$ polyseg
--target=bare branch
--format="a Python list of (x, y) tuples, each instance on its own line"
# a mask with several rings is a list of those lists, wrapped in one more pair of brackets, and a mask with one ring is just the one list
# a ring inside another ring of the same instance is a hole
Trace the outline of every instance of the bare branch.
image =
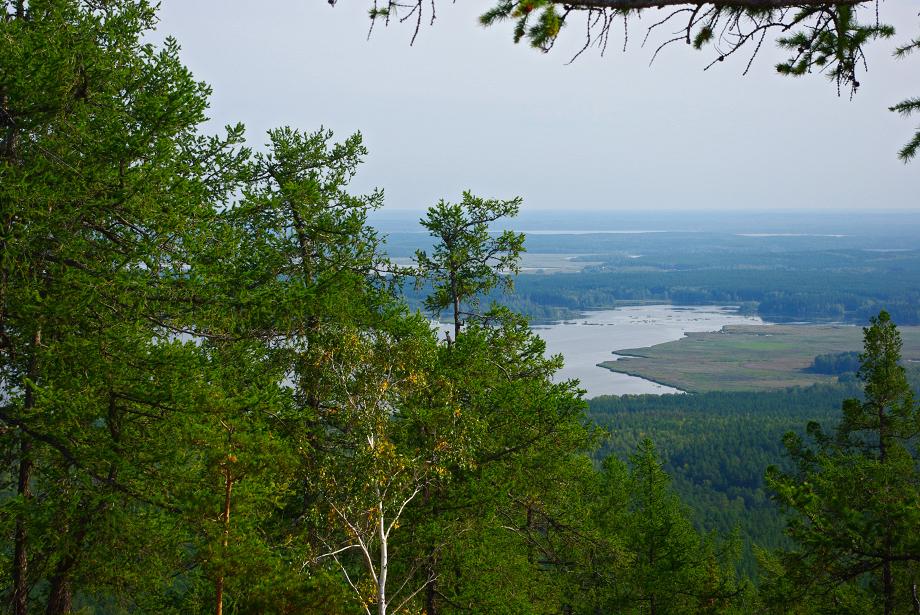
[(419, 484), (414, 490), (411, 495), (403, 501), (386, 530), (384, 534), (384, 538), (388, 538), (391, 531), (398, 522), (399, 519), (406, 506), (412, 501), (421, 490), (424, 484)]
[(438, 575), (432, 575), (421, 585), (401, 602), (394, 612), (399, 613), (403, 608), (413, 598), (423, 589), (433, 582), (438, 579)]
[[(360, 599), (363, 598), (363, 595), (351, 579), (350, 575), (345, 567), (338, 558), (336, 554), (332, 556), (342, 571), (349, 585)], [(363, 599), (361, 601), (363, 609), (367, 615), (372, 615), (369, 608)]]
[(342, 548), (325, 553), (317, 556), (311, 560), (305, 561), (301, 569), (303, 569), (307, 566), (311, 564), (319, 562), (322, 559), (328, 557), (334, 557), (340, 553), (354, 548), (358, 548), (358, 545), (354, 544), (349, 544)]

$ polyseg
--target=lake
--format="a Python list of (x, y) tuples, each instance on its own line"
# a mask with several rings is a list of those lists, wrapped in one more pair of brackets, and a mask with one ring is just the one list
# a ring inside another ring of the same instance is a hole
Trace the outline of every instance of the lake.
[(596, 365), (601, 362), (617, 358), (616, 350), (647, 347), (679, 339), (689, 332), (719, 331), (724, 325), (741, 324), (766, 324), (758, 317), (738, 315), (732, 307), (710, 306), (685, 307), (666, 305), (624, 307), (613, 310), (589, 311), (576, 319), (534, 328), (546, 342), (548, 354), (562, 354), (566, 365), (557, 375), (558, 380), (577, 378), (587, 393), (587, 398), (604, 395), (681, 393), (679, 390), (640, 378), (612, 372)]

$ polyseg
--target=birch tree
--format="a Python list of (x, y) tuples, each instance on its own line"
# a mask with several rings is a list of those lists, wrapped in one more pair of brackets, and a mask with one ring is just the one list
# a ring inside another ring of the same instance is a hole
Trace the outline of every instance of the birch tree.
[[(348, 332), (341, 347), (331, 353), (325, 361), (333, 381), (323, 412), (333, 450), (323, 464), (314, 486), (320, 497), (314, 514), (323, 517), (328, 528), (319, 535), (324, 551), (315, 555), (310, 563), (328, 559), (335, 562), (365, 613), (397, 613), (408, 607), (434, 578), (416, 575), (423, 562), (396, 537), (414, 529), (407, 522), (409, 510), (418, 503), (419, 497), (432, 482), (448, 480), (447, 467), (464, 456), (459, 428), (460, 413), (445, 400), (437, 408), (426, 402), (426, 388), (436, 385), (431, 371), (436, 355), (436, 340), (425, 319), (405, 319), (394, 331)], [(441, 423), (436, 438), (419, 437), (421, 423), (431, 428), (434, 421)]]

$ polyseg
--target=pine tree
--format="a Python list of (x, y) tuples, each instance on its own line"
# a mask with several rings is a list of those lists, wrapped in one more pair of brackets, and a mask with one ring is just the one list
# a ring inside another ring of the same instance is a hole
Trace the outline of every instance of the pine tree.
[[(49, 1), (4, 3), (0, 29), (4, 50), (0, 57), (1, 126), (0, 163), (0, 351), (2, 441), (10, 473), (17, 475), (14, 498), (3, 496), (0, 519), (13, 547), (12, 561), (4, 562), (14, 613), (26, 614), (32, 600), (41, 601), (48, 613), (68, 612), (76, 596), (107, 588), (151, 587), (176, 543), (151, 547), (167, 537), (155, 531), (175, 507), (156, 475), (176, 449), (148, 437), (184, 394), (178, 370), (193, 364), (198, 351), (193, 344), (167, 344), (169, 316), (191, 301), (181, 284), (188, 267), (187, 238), (212, 217), (214, 201), (224, 198), (238, 162), (239, 129), (233, 127), (225, 138), (206, 138), (197, 131), (207, 106), (208, 91), (178, 60), (178, 45), (170, 39), (158, 50), (141, 39), (155, 22), (155, 10), (146, 2)], [(141, 562), (113, 546), (118, 540), (164, 556)]]
[(809, 424), (808, 432), (815, 445), (809, 448), (801, 438), (789, 433), (785, 438), (786, 448), (797, 469), (785, 473), (771, 466), (766, 479), (778, 502), (791, 514), (786, 531), (795, 544), (795, 549), (781, 554), (774, 566), (772, 583), (767, 585), (774, 600), (784, 602), (797, 598), (824, 612), (883, 612), (887, 615), (915, 608), (920, 542), (916, 530), (920, 521), (920, 475), (918, 471), (917, 438), (920, 433), (920, 409), (915, 403), (900, 362), (901, 337), (887, 312), (881, 312), (864, 331), (864, 348), (859, 375), (864, 384), (864, 400), (852, 399), (844, 401), (841, 420), (834, 434), (826, 434), (818, 424)]
[(592, 519), (603, 548), (594, 551), (587, 574), (592, 600), (580, 605), (581, 612), (602, 611), (646, 614), (726, 612), (742, 602), (746, 587), (735, 579), (734, 563), (738, 556), (736, 540), (718, 544), (715, 537), (700, 535), (693, 526), (688, 510), (671, 488), (670, 478), (663, 470), (652, 442), (645, 438), (626, 464), (612, 456), (605, 459), (599, 478), (598, 492), (592, 503)]
[(464, 316), (475, 317), (477, 313), (463, 312), (464, 308), (476, 307), (480, 298), (498, 286), (511, 290), (513, 282), (512, 275), (518, 273), (520, 256), (523, 249), (524, 236), (507, 230), (492, 238), (488, 225), (502, 218), (517, 216), (521, 198), (505, 201), (478, 198), (467, 190), (460, 203), (454, 204), (441, 200), (437, 205), (430, 208), (421, 223), (437, 241), (431, 255), (421, 250), (416, 252), (419, 286), (426, 281), (431, 284), (432, 292), (425, 300), (425, 307), (438, 317), (444, 309), (452, 309), (455, 339), (459, 336)]
[(507, 201), (483, 200), (467, 192), (460, 204), (438, 203), (422, 222), (436, 240), (432, 253), (418, 252), (420, 283), (430, 283), (433, 290), (425, 305), (436, 314), (445, 309), (453, 310), (454, 339), (440, 346), (432, 378), (440, 384), (430, 387), (428, 405), (436, 408), (447, 404), (455, 418), (451, 432), (444, 432), (445, 422), (420, 425), (420, 433), (437, 441), (447, 438), (463, 451), (444, 467), (448, 475), (428, 485), (417, 507), (411, 511), (417, 535), (411, 546), (425, 562), (419, 574), (430, 580), (423, 598), (424, 611), (431, 614), (454, 611), (460, 604), (479, 612), (510, 613), (553, 611), (561, 606), (561, 592), (556, 575), (569, 561), (568, 544), (573, 508), (566, 495), (578, 490), (587, 460), (584, 454), (593, 440), (593, 432), (585, 424), (583, 403), (575, 381), (552, 382), (562, 358), (545, 356), (545, 344), (529, 327), (526, 319), (505, 309), (475, 310), (482, 298), (497, 287), (510, 288), (523, 246), (523, 236), (509, 231), (493, 236), (488, 224), (517, 212), (519, 200)]

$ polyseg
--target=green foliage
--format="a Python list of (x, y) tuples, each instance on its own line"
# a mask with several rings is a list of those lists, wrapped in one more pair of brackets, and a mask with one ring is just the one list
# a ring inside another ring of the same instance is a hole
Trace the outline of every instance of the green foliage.
[(650, 439), (644, 439), (629, 459), (629, 467), (612, 455), (605, 460), (599, 479), (597, 495), (591, 502), (596, 530), (607, 546), (597, 553), (603, 555), (591, 562), (592, 591), (577, 598), (576, 612), (663, 613), (688, 613), (729, 612), (733, 606), (740, 606), (745, 588), (735, 580), (734, 561), (738, 556), (736, 544), (717, 545), (714, 536), (701, 536), (694, 528), (688, 511), (670, 487), (670, 479), (661, 466)]
[(569, 528), (581, 520), (578, 515), (580, 480), (592, 470), (584, 451), (592, 444), (592, 434), (583, 421), (583, 405), (572, 382), (553, 384), (547, 378), (559, 364), (543, 356), (543, 343), (517, 319), (495, 326), (470, 325), (444, 354), (445, 366), (457, 388), (459, 419), (469, 427), (464, 441), (470, 452), (465, 466), (451, 466), (449, 480), (432, 487), (415, 513), (416, 527), (425, 529), (418, 538), (430, 554), (425, 567), (438, 577), (425, 601), (425, 609), (452, 612), (457, 604), (480, 613), (537, 613), (558, 611), (561, 602), (559, 573), (570, 557), (568, 549), (574, 539)]
[[(419, 567), (428, 580), (424, 603), (425, 612), (438, 612), (458, 607), (485, 613), (557, 612), (562, 598), (559, 572), (565, 568), (573, 538), (568, 522), (583, 477), (591, 471), (584, 454), (594, 439), (584, 420), (584, 406), (574, 382), (552, 383), (552, 376), (562, 363), (559, 357), (545, 357), (545, 344), (528, 326), (526, 320), (504, 309), (495, 309), (467, 322), (462, 331), (455, 320), (455, 340), (440, 347), (439, 373), (443, 383), (431, 389), (453, 396), (452, 405), (460, 429), (447, 437), (466, 452), (447, 467), (447, 478), (431, 485), (413, 517), (424, 562)], [(424, 224), (439, 238), (431, 258), (420, 252), (419, 261), (434, 277), (435, 299), (439, 283), (450, 287), (441, 291), (456, 306), (462, 301), (476, 304), (477, 295), (506, 282), (499, 271), (516, 270), (523, 237), (509, 232), (490, 240), (486, 222), (517, 212), (517, 202), (482, 202), (466, 195), (464, 208), (472, 206), (469, 213), (456, 206), (433, 208)], [(500, 264), (491, 263), (502, 252)], [(420, 433), (432, 433), (430, 425)]]
[(787, 544), (783, 534), (783, 519), (767, 493), (763, 478), (766, 467), (783, 461), (782, 435), (792, 429), (805, 433), (800, 426), (811, 420), (830, 426), (839, 416), (839, 407), (843, 400), (858, 392), (851, 386), (817, 386), (766, 392), (716, 392), (686, 395), (650, 395), (597, 397), (589, 401), (591, 419), (610, 434), (595, 454), (601, 460), (611, 455), (624, 460), (647, 438), (653, 440), (660, 452), (663, 468), (672, 479), (673, 489), (690, 509), (695, 526), (702, 532), (716, 532), (725, 537), (739, 530), (743, 548), (738, 569), (750, 578), (758, 578), (753, 545), (775, 549)]
[(815, 373), (834, 375), (856, 374), (860, 367), (859, 353), (850, 351), (851, 352), (824, 354), (816, 356), (809, 370)]
[(710, 26), (704, 26), (699, 29), (695, 35), (692, 43), (695, 49), (701, 49), (703, 45), (711, 41), (714, 32)]
[(783, 440), (796, 469), (786, 472), (770, 467), (766, 479), (778, 502), (792, 514), (786, 529), (795, 547), (779, 555), (765, 596), (782, 605), (794, 600), (810, 604), (819, 611), (850, 612), (884, 611), (890, 613), (908, 610), (913, 603), (913, 580), (920, 555), (916, 538), (920, 497), (920, 480), (917, 473), (916, 438), (920, 430), (920, 414), (900, 363), (900, 337), (888, 314), (882, 311), (864, 331), (865, 345), (859, 376), (864, 383), (865, 400), (850, 399), (843, 403), (843, 417), (832, 436), (815, 423), (807, 427), (815, 448), (809, 448), (801, 437), (790, 433)]
[[(243, 147), (243, 127), (231, 127), (222, 138), (200, 133), (209, 91), (181, 64), (174, 40), (157, 49), (142, 41), (157, 17), (146, 2), (48, 0), (4, 6), (0, 83), (4, 128), (0, 150), (0, 481), (0, 529), (9, 546), (0, 552), (4, 596), (18, 615), (34, 612), (280, 613), (411, 612), (551, 613), (568, 612), (728, 612), (747, 608), (747, 587), (736, 579), (737, 543), (698, 533), (675, 492), (699, 478), (734, 494), (759, 490), (747, 466), (720, 458), (723, 485), (703, 462), (679, 462), (701, 431), (737, 433), (745, 398), (695, 398), (719, 407), (697, 426), (675, 431), (685, 442), (661, 437), (669, 456), (665, 466), (636, 427), (616, 429), (610, 443), (640, 447), (627, 466), (612, 455), (598, 473), (588, 454), (598, 444), (576, 381), (554, 382), (560, 364), (522, 317), (501, 307), (475, 314), (461, 329), (460, 311), (511, 285), (524, 244), (519, 233), (490, 234), (489, 224), (517, 212), (520, 201), (484, 200), (465, 193), (461, 204), (438, 203), (423, 222), (436, 242), (431, 252), (418, 251), (419, 279), (433, 291), (425, 305), (436, 314), (453, 306), (456, 337), (446, 343), (395, 294), (403, 282), (366, 218), (383, 194), (353, 195), (347, 187), (366, 153), (358, 134), (336, 143), (329, 131), (272, 130), (260, 154)], [(898, 337), (881, 316), (868, 333), (863, 371), (867, 401), (849, 403), (835, 439), (813, 429), (822, 451), (857, 451), (841, 469), (830, 465), (817, 477), (858, 492), (893, 525), (881, 527), (886, 553), (914, 553), (914, 542), (894, 524), (917, 522), (904, 498), (916, 498), (911, 440), (919, 425), (897, 358)], [(550, 46), (564, 20), (550, 4), (531, 4), (517, 18), (539, 9), (530, 39)], [(595, 415), (630, 422), (652, 401), (600, 401)], [(777, 489), (795, 506), (823, 495), (777, 473)], [(788, 439), (805, 473), (824, 460)], [(871, 581), (842, 596), (854, 604), (874, 601)], [(798, 569), (778, 557), (770, 569), (785, 581)], [(646, 414), (671, 427), (673, 401), (658, 401), (668, 412)], [(912, 565), (895, 566), (893, 583), (901, 589)], [(880, 496), (863, 487), (887, 480)]]
[[(263, 153), (242, 147), (243, 128), (234, 126), (223, 139), (200, 135), (208, 91), (182, 66), (174, 40), (158, 51), (140, 41), (156, 20), (154, 10), (143, 2), (83, 3), (60, 0), (30, 4), (2, 22), (4, 122), (0, 196), (3, 246), (0, 282), (3, 488), (0, 498), (0, 528), (11, 546), (0, 558), (13, 612), (205, 612), (345, 612), (471, 601), (484, 611), (558, 610), (560, 589), (551, 572), (531, 557), (532, 544), (508, 523), (529, 506), (557, 514), (567, 508), (562, 478), (575, 488), (592, 467), (584, 453), (592, 440), (575, 383), (552, 383), (560, 359), (544, 357), (545, 346), (521, 318), (500, 310), (472, 321), (451, 345), (440, 344), (426, 319), (409, 313), (392, 292), (400, 282), (365, 219), (383, 195), (352, 196), (346, 189), (365, 153), (359, 134), (335, 144), (329, 131), (273, 130)], [(474, 306), (481, 294), (510, 286), (524, 237), (513, 233), (490, 236), (488, 223), (516, 212), (520, 201), (480, 200), (467, 192), (461, 205), (442, 203), (430, 211), (429, 228), (444, 244), (420, 259), (436, 290), (431, 309), (443, 309), (448, 279), (450, 303)], [(491, 558), (492, 565), (479, 576), (464, 572), (476, 558)], [(490, 583), (497, 577), (516, 579), (511, 595)]]
[[(898, 113), (904, 117), (910, 117), (915, 113), (920, 112), (920, 98), (907, 98), (889, 109)], [(905, 162), (909, 162), (915, 158), (920, 148), (920, 129), (913, 137), (899, 152), (899, 157)], [(915, 41), (910, 48), (916, 48), (920, 47), (920, 41)]]
[[(490, 26), (498, 22), (510, 19), (514, 20), (513, 39), (516, 44), (526, 37), (532, 47), (548, 52), (552, 47), (562, 28), (565, 24), (565, 16), (559, 13), (554, 3), (543, 0), (523, 0), (514, 2), (501, 1), (480, 16), (479, 21), (483, 26)], [(533, 15), (537, 15), (536, 19), (532, 21)]]
[[(915, 113), (920, 112), (920, 97), (911, 97), (889, 108), (890, 110), (898, 113), (904, 117), (910, 117)], [(906, 163), (914, 159), (920, 149), (920, 128), (911, 139), (900, 151), (898, 156)], [(900, 59), (904, 58), (920, 49), (920, 38), (916, 38), (896, 48), (894, 54), (896, 58)]]
[[(3, 22), (24, 46), (35, 43), (14, 29), (37, 27), (36, 41), (68, 26), (85, 39), (83, 56), (108, 67), (88, 89), (111, 115), (91, 111), (67, 89), (56, 113), (27, 115), (31, 65), (18, 66), (4, 89), (16, 118), (35, 124), (4, 142), (3, 378), (12, 385), (2, 413), (6, 488), (0, 509), (0, 526), (14, 545), (3, 569), (19, 600), (56, 614), (75, 606), (163, 612), (199, 612), (221, 605), (229, 612), (305, 612), (409, 607), (471, 596), (483, 609), (516, 612), (537, 598), (551, 611), (559, 600), (558, 587), (528, 555), (529, 542), (503, 526), (529, 502), (559, 511), (565, 504), (552, 479), (591, 469), (583, 452), (592, 441), (575, 384), (550, 382), (559, 364), (521, 318), (499, 311), (472, 322), (451, 345), (438, 344), (427, 320), (407, 312), (391, 292), (398, 281), (365, 217), (383, 195), (352, 196), (346, 187), (365, 153), (358, 134), (336, 145), (329, 132), (272, 131), (264, 154), (239, 147), (243, 129), (235, 127), (223, 141), (198, 135), (208, 92), (180, 65), (173, 41), (160, 55), (136, 42), (153, 21), (153, 12), (130, 2), (98, 15), (92, 6), (60, 2), (70, 22), (54, 11)], [(513, 233), (490, 237), (488, 223), (517, 211), (519, 201), (485, 201), (466, 193), (462, 204), (433, 207), (429, 229), (445, 243), (423, 262), (442, 296), (447, 278), (453, 304), (475, 305), (479, 295), (510, 284), (524, 239)], [(522, 590), (509, 597), (490, 587), (487, 578), (462, 574), (471, 536), (486, 536), (508, 554), (495, 560), (494, 574), (515, 576)], [(147, 100), (136, 88), (151, 82)]]
[(105, 604), (142, 611), (189, 612), (212, 609), (220, 585), (228, 612), (336, 610), (343, 602), (337, 581), (322, 568), (302, 574), (303, 543), (296, 540), (290, 502), (303, 500), (303, 475), (317, 430), (314, 385), (308, 354), (333, 341), (333, 322), (368, 322), (383, 315), (380, 297), (389, 282), (372, 280), (380, 262), (375, 235), (364, 226), (364, 215), (381, 197), (350, 197), (343, 189), (363, 153), (359, 136), (329, 147), (330, 133), (272, 132), (271, 153), (254, 156), (239, 146), (243, 129), (233, 126), (224, 139), (200, 135), (208, 91), (181, 65), (174, 40), (158, 51), (140, 40), (156, 19), (147, 3), (36, 2), (0, 24), (9, 55), (3, 54), (2, 89), (6, 126), (0, 163), (3, 240), (0, 303), (2, 338), (4, 493), (0, 506), (0, 524), (13, 547), (4, 556), (3, 574), (17, 613), (38, 602), (49, 613), (66, 612), (74, 604)]
[(776, 67), (780, 74), (798, 76), (817, 70), (823, 72), (840, 87), (849, 86), (855, 91), (859, 86), (857, 71), (859, 64), (864, 60), (863, 47), (872, 40), (892, 37), (895, 32), (893, 26), (877, 23), (858, 23), (855, 7), (849, 5), (837, 5), (829, 11), (819, 8), (802, 9), (796, 17), (797, 22), (818, 14), (818, 26), (797, 31), (793, 35), (778, 38), (779, 47), (795, 52), (793, 56)]
[[(0, 162), (0, 218), (2, 226), (2, 275), (0, 279), (0, 323), (2, 363), (5, 476), (12, 479), (0, 515), (14, 554), (4, 571), (15, 612), (24, 612), (30, 597), (44, 600), (50, 613), (68, 611), (75, 592), (95, 593), (113, 588), (131, 605), (161, 594), (161, 580), (181, 566), (183, 545), (192, 539), (187, 525), (167, 534), (148, 530), (169, 528), (178, 504), (171, 483), (178, 442), (174, 437), (190, 414), (201, 411), (204, 399), (183, 381), (184, 369), (206, 374), (208, 363), (193, 343), (171, 342), (163, 317), (191, 300), (180, 281), (188, 267), (188, 231), (213, 219), (211, 200), (226, 193), (232, 181), (209, 173), (213, 166), (225, 167), (230, 175), (242, 166), (238, 128), (231, 129), (225, 138), (204, 138), (196, 131), (206, 108), (207, 87), (195, 81), (179, 60), (177, 43), (169, 40), (159, 52), (141, 41), (141, 34), (155, 23), (153, 9), (145, 2), (112, 2), (102, 10), (93, 4), (61, 1), (32, 3), (0, 24), (0, 38), (5, 40), (0, 82), (5, 127)], [(136, 549), (115, 548), (120, 542)]]
[(433, 291), (424, 301), (425, 308), (438, 317), (444, 309), (452, 308), (455, 327), (455, 336), (459, 335), (461, 324), (461, 306), (478, 307), (479, 298), (497, 287), (509, 290), (513, 287), (512, 275), (520, 271), (520, 255), (523, 250), (524, 235), (506, 231), (492, 238), (488, 225), (501, 218), (516, 216), (520, 205), (521, 198), (504, 201), (481, 199), (466, 191), (460, 204), (452, 204), (442, 200), (435, 206), (430, 208), (421, 223), (437, 241), (431, 254), (419, 249), (415, 255), (417, 266), (417, 288), (427, 281)]

